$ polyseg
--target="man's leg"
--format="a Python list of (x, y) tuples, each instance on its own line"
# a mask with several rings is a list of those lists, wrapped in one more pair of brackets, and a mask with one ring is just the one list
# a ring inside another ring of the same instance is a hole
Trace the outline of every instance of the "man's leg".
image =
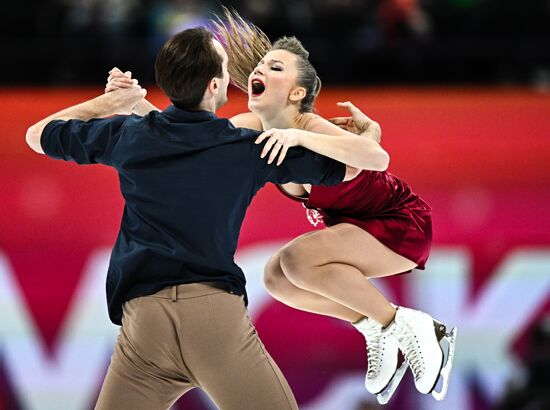
[(173, 318), (169, 308), (170, 299), (153, 296), (148, 296), (130, 300), (124, 306), (123, 322), (107, 374), (96, 405), (95, 410), (166, 410), (184, 393), (196, 386), (187, 376), (187, 369), (184, 367), (179, 349), (179, 342)]
[(232, 295), (223, 290), (206, 296), (178, 301), (178, 312), (181, 319), (181, 326), (188, 331), (182, 334), (181, 346), (185, 360), (196, 382), (211, 398), (221, 410), (292, 410), (298, 408), (293, 394), (281, 371), (266, 350), (249, 318), (241, 296)]

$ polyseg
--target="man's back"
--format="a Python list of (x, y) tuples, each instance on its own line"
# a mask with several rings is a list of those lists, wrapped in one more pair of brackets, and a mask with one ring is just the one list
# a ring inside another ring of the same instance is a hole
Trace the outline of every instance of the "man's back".
[(234, 129), (226, 120), (217, 119), (212, 113), (226, 102), (229, 77), (227, 68), (228, 58), (221, 44), (205, 28), (192, 28), (177, 34), (163, 46), (156, 59), (155, 70), (157, 84), (176, 106), (199, 112), (185, 112), (172, 107), (161, 113), (152, 113), (142, 118), (136, 116), (104, 118), (115, 113), (130, 113), (143, 103), (146, 92), (133, 81), (128, 89), (114, 91), (48, 116), (29, 128), (25, 138), (32, 149), (58, 159), (71, 160), (81, 164), (100, 163), (117, 168), (126, 204), (119, 235), (112, 254), (107, 281), (109, 312), (112, 321), (122, 326), (95, 409), (169, 409), (181, 395), (194, 388), (202, 388), (221, 409), (261, 408), (266, 410), (297, 409), (297, 403), (282, 373), (265, 349), (247, 315), (243, 272), (232, 262), (239, 232), (247, 206), (257, 190), (268, 181), (282, 183), (291, 181), (316, 184), (336, 184), (344, 178), (345, 166), (301, 149), (293, 150), (281, 167), (269, 166), (260, 157), (260, 148), (254, 144), (255, 132)]
[(283, 183), (293, 181), (317, 184), (335, 184), (343, 179), (344, 165), (302, 149), (292, 149), (282, 166), (268, 165), (260, 156), (262, 146), (253, 143), (259, 132), (246, 129), (236, 129), (225, 119), (221, 119), (208, 112), (187, 112), (171, 106), (163, 112), (153, 112), (144, 117), (132, 116), (82, 122), (52, 122), (44, 131), (42, 144), (45, 152), (57, 158), (70, 159), (80, 163), (103, 163), (115, 167), (119, 173), (121, 190), (126, 202), (120, 230), (112, 255), (107, 280), (107, 293), (111, 321), (120, 323), (123, 303), (135, 297), (152, 294), (170, 285), (208, 281), (215, 282), (232, 293), (245, 294), (245, 279), (243, 273), (233, 260), (239, 233), (247, 208), (256, 192), (267, 182)]

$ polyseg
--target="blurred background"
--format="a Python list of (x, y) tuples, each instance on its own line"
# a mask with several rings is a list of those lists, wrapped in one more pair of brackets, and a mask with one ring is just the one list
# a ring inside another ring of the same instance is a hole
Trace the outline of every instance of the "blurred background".
[[(534, 84), (547, 88), (550, 81), (550, 57), (548, 51), (550, 36), (550, 5), (548, 0), (531, 0), (521, 3), (511, 0), (244, 0), (224, 2), (258, 25), (273, 39), (283, 35), (296, 35), (304, 42), (311, 53), (311, 60), (325, 82), (332, 84), (388, 84)], [(0, 81), (10, 84), (93, 84), (103, 81), (105, 68), (114, 65), (131, 67), (146, 82), (154, 81), (152, 64), (159, 48), (168, 36), (182, 29), (204, 23), (220, 10), (220, 2), (209, 0), (51, 0), (45, 1), (3, 2), (1, 7), (4, 17), (0, 29), (2, 50), (9, 64), (3, 64), (4, 75)]]
[[(434, 209), (434, 247), (426, 270), (375, 282), (393, 302), (425, 310), (458, 330), (456, 360), (447, 399), (442, 404), (415, 391), (411, 375), (407, 374), (387, 409), (550, 409), (550, 0), (466, 0), (249, 0), (224, 2), (264, 30), (274, 40), (281, 35), (296, 35), (305, 45), (323, 83), (316, 110), (325, 117), (344, 115), (335, 102), (349, 99), (383, 126), (382, 145), (391, 155), (390, 171), (405, 179)], [(32, 152), (24, 142), (26, 128), (49, 114), (102, 93), (107, 73), (114, 66), (131, 71), (149, 91), (148, 98), (161, 109), (170, 103), (154, 85), (153, 65), (156, 52), (168, 37), (180, 30), (207, 23), (222, 7), (215, 1), (123, 0), (6, 1), (1, 4), (0, 163), (0, 410), (85, 410), (93, 408), (118, 331), (107, 319), (104, 285), (110, 249), (116, 236), (123, 207), (115, 171), (101, 166), (77, 166), (47, 159)], [(363, 386), (366, 363), (364, 340), (346, 323), (294, 310), (269, 298), (260, 280), (266, 259), (283, 243), (314, 228), (308, 224), (303, 207), (282, 197), (273, 186), (267, 186), (255, 197), (242, 230), (237, 260), (247, 275), (251, 315), (261, 337), (292, 386), (302, 410), (362, 410), (379, 408)], [(173, 409), (203, 410), (216, 408), (197, 390), (177, 402)], [(228, 117), (247, 110), (246, 96), (232, 88), (227, 104), (217, 114)]]

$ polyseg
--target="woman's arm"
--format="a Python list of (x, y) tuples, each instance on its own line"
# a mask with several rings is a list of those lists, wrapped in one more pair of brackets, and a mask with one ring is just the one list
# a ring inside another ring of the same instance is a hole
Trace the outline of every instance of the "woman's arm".
[(319, 116), (316, 116), (306, 123), (305, 133), (301, 136), (301, 143), (304, 147), (321, 154), (338, 160), (350, 166), (358, 168), (378, 171), (382, 171), (386, 170), (389, 164), (389, 155), (377, 142), (372, 139), (346, 131)]
[[(248, 128), (260, 131), (263, 131), (263, 127), (259, 118), (256, 114), (251, 112), (239, 114), (229, 119), (231, 123), (236, 127)], [(287, 183), (280, 186), (286, 191), (286, 192), (293, 196), (300, 197), (308, 194), (303, 184), (291, 183)]]
[(150, 102), (146, 99), (144, 99), (138, 103), (133, 109), (133, 113), (138, 115), (143, 116), (147, 115), (149, 112), (154, 111), (161, 111), (160, 109), (155, 106)]
[(342, 162), (351, 167), (355, 168), (379, 171), (383, 171), (387, 169), (389, 162), (389, 155), (380, 145), (371, 139), (350, 133), (342, 129), (319, 116), (315, 116), (308, 121), (304, 130), (292, 129), (279, 130), (273, 129), (265, 132), (258, 137), (256, 144), (269, 137), (262, 152), (262, 158), (270, 153), (268, 163), (272, 163), (279, 154), (278, 165), (282, 162), (287, 151), (292, 146), (300, 145), (310, 150)]

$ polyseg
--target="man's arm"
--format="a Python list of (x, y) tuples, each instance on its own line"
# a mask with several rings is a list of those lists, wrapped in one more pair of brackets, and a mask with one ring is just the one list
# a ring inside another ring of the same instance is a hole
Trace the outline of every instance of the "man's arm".
[(336, 185), (344, 180), (348, 168), (342, 163), (316, 153), (301, 147), (291, 147), (287, 152), (285, 161), (278, 166), (274, 164), (268, 164), (264, 158), (260, 158), (260, 154), (263, 144), (253, 144), (252, 156), (258, 165), (261, 181), (260, 185), (270, 182), (279, 184), (283, 184), (291, 182), (302, 184), (321, 185)]
[(47, 117), (33, 125), (27, 130), (26, 137), (27, 144), (37, 153), (44, 154), (41, 144), (41, 137), (44, 129), (49, 122), (56, 120), (63, 120), (65, 121), (73, 119), (85, 121), (95, 118), (105, 117), (117, 114), (130, 114), (134, 106), (146, 95), (146, 90), (136, 85), (130, 88), (102, 95), (80, 104), (62, 110)]

